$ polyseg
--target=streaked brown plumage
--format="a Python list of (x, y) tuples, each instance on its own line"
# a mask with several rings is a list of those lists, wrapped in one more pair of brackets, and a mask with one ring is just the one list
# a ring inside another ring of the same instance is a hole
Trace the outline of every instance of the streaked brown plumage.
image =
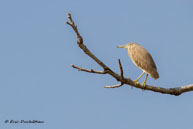
[(156, 66), (152, 57), (147, 50), (143, 47), (136, 43), (129, 43), (123, 46), (117, 46), (120, 48), (126, 48), (128, 51), (128, 53), (132, 61), (135, 65), (141, 69), (142, 69), (143, 73), (142, 74), (136, 81), (137, 82), (144, 73), (144, 72), (147, 73), (146, 78), (144, 82), (144, 86), (145, 85), (147, 78), (147, 77), (149, 73), (151, 77), (155, 79), (158, 79), (159, 78), (159, 74), (158, 74)]

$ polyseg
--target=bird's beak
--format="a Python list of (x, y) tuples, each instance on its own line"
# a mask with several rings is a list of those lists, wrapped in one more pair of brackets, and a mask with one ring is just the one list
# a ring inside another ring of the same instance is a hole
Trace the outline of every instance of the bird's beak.
[(121, 46), (122, 45), (118, 46), (116, 47), (118, 48), (125, 48), (125, 45)]

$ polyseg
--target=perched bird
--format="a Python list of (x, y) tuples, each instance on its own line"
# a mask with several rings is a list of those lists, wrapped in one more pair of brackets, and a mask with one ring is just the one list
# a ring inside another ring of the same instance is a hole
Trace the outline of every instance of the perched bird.
[(146, 75), (145, 79), (143, 83), (143, 86), (147, 85), (146, 84), (147, 78), (149, 73), (152, 78), (157, 79), (159, 78), (159, 74), (158, 74), (156, 66), (152, 57), (147, 50), (138, 44), (136, 43), (129, 43), (127, 44), (122, 46), (118, 46), (118, 48), (124, 48), (128, 50), (128, 53), (132, 61), (135, 65), (141, 69), (142, 69), (143, 73), (135, 80), (136, 83), (140, 83), (138, 82), (140, 78), (144, 75), (145, 72), (146, 74)]

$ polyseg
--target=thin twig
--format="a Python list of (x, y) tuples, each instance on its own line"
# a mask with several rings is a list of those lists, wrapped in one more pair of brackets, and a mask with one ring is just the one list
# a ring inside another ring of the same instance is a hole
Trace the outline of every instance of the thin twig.
[(70, 13), (68, 13), (68, 16), (69, 22), (65, 22), (72, 27), (76, 34), (78, 39), (82, 40), (82, 38), (79, 33), (77, 27), (74, 23), (74, 21), (73, 21)]
[(118, 59), (120, 69), (121, 77), (124, 78), (123, 68), (122, 67), (120, 59)]
[(90, 70), (83, 68), (73, 65), (71, 65), (72, 67), (79, 70), (80, 71), (82, 71), (92, 73), (102, 74), (106, 74), (108, 72), (104, 71), (96, 71), (92, 69)]
[[(118, 59), (120, 71), (121, 77), (123, 80), (124, 78), (123, 70), (120, 59)], [(117, 88), (123, 86), (124, 84), (122, 81), (121, 84), (119, 84), (111, 86), (104, 86), (104, 88)]]
[(119, 84), (111, 86), (104, 86), (104, 88), (116, 88), (120, 87), (125, 83), (120, 83), (122, 84)]

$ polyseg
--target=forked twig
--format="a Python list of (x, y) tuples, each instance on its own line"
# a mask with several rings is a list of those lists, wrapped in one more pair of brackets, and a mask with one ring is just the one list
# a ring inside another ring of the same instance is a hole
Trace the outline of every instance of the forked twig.
[[(122, 81), (121, 83), (116, 85), (110, 86), (104, 86), (104, 88), (117, 88), (123, 86), (124, 84)], [(120, 70), (121, 78), (124, 79), (123, 70), (120, 59), (118, 59), (119, 66)]]
[(73, 65), (71, 65), (72, 67), (80, 71), (82, 71), (92, 73), (104, 74), (108, 73), (105, 71), (96, 71), (92, 69), (90, 70), (83, 68)]
[(124, 75), (123, 70), (120, 59), (118, 59), (120, 70), (121, 77), (124, 78), (124, 76), (123, 73)]

